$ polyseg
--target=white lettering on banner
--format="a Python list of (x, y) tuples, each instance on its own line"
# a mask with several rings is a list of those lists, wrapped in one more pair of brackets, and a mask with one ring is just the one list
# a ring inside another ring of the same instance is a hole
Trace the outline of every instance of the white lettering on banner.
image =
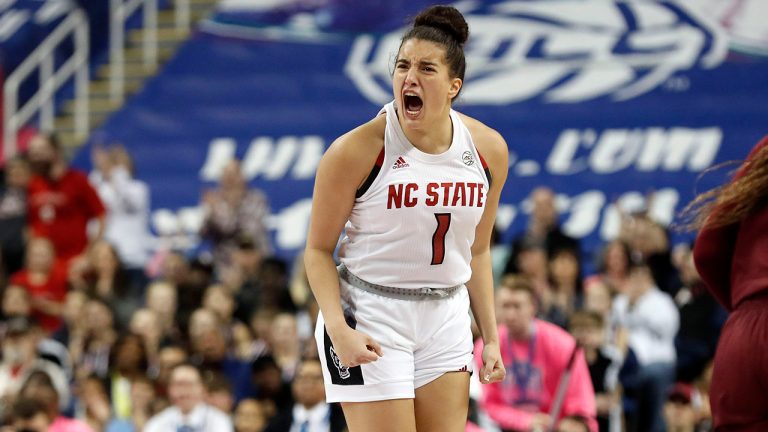
[[(581, 130), (567, 129), (561, 133), (546, 162), (548, 172), (558, 175), (571, 175), (590, 170), (597, 174), (609, 174), (633, 167), (641, 172), (662, 171), (674, 172), (686, 169), (692, 172), (702, 171), (712, 164), (722, 143), (722, 129), (715, 127), (698, 129), (682, 128), (608, 129), (598, 134), (594, 129)], [(579, 156), (584, 150), (588, 150), (588, 154)]]
[[(721, 64), (727, 53), (727, 36), (723, 30), (695, 12), (675, 2), (636, 2), (597, 0), (533, 2), (529, 0), (509, 0), (490, 6), (477, 2), (468, 2), (463, 11), (472, 30), (472, 36), (466, 50), (468, 68), (464, 82), (463, 104), (503, 105), (540, 97), (550, 103), (574, 103), (606, 96), (618, 101), (631, 99), (658, 88), (678, 73), (696, 68), (714, 68)], [(345, 66), (345, 72), (363, 95), (373, 103), (381, 104), (391, 100), (391, 61), (398, 49), (403, 28), (379, 38), (364, 34), (355, 40)]]
[(208, 151), (206, 159), (200, 171), (200, 178), (206, 181), (213, 181), (218, 180), (227, 162), (235, 157), (236, 143), (234, 139), (226, 138), (218, 138), (211, 141)]
[(28, 20), (30, 16), (30, 12), (27, 10), (22, 10), (12, 9), (2, 14), (0, 18), (0, 42), (6, 41), (14, 35)]
[[(286, 136), (276, 139), (269, 137), (258, 137), (253, 139), (245, 154), (242, 164), (242, 171), (247, 181), (259, 177), (269, 180), (276, 180), (284, 178), (290, 174), (291, 179), (309, 179), (313, 177), (325, 149), (325, 142), (321, 136)], [(237, 145), (234, 139), (228, 138), (216, 138), (210, 142), (206, 159), (200, 172), (201, 180), (212, 181), (218, 180), (226, 163), (236, 156)]]
[(56, 19), (59, 18), (73, 10), (75, 6), (73, 2), (68, 0), (48, 0), (36, 13), (34, 18), (36, 23), (41, 25), (45, 25), (50, 23)]

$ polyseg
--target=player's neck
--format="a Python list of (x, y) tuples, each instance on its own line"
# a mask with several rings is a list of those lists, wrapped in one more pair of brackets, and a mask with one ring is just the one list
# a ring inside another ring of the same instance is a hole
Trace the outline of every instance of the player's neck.
[(406, 128), (401, 124), (404, 133), (411, 144), (419, 150), (425, 153), (432, 154), (440, 154), (446, 151), (450, 148), (453, 138), (453, 124), (450, 116), (447, 112), (446, 115), (441, 115), (440, 120), (432, 123), (429, 127), (421, 128)]

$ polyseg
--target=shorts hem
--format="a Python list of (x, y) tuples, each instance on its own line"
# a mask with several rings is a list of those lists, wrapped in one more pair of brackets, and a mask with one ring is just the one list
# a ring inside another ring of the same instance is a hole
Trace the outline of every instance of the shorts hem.
[(326, 401), (330, 403), (335, 402), (367, 402), (397, 399), (411, 399), (415, 398), (415, 394), (412, 381), (402, 381), (404, 382), (369, 385), (349, 386), (342, 386), (336, 385), (326, 386)]

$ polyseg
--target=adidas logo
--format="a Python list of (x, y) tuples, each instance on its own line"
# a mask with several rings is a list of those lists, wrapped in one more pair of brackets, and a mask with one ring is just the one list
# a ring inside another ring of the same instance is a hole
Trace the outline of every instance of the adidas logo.
[(393, 169), (397, 169), (409, 167), (409, 165), (404, 159), (402, 156), (399, 156), (393, 166)]

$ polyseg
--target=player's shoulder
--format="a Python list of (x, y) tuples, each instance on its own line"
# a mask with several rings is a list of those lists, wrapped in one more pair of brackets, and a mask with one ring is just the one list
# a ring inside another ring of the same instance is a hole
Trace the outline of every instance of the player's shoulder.
[(339, 158), (354, 162), (365, 163), (370, 159), (375, 160), (384, 145), (384, 132), (386, 125), (386, 121), (383, 115), (377, 117), (353, 129), (337, 138), (329, 147), (327, 155), (334, 158)]
[(463, 123), (469, 131), (473, 141), (479, 152), (488, 160), (492, 159), (496, 160), (502, 157), (506, 158), (508, 151), (507, 143), (499, 132), (480, 121), (463, 113), (458, 113)]

